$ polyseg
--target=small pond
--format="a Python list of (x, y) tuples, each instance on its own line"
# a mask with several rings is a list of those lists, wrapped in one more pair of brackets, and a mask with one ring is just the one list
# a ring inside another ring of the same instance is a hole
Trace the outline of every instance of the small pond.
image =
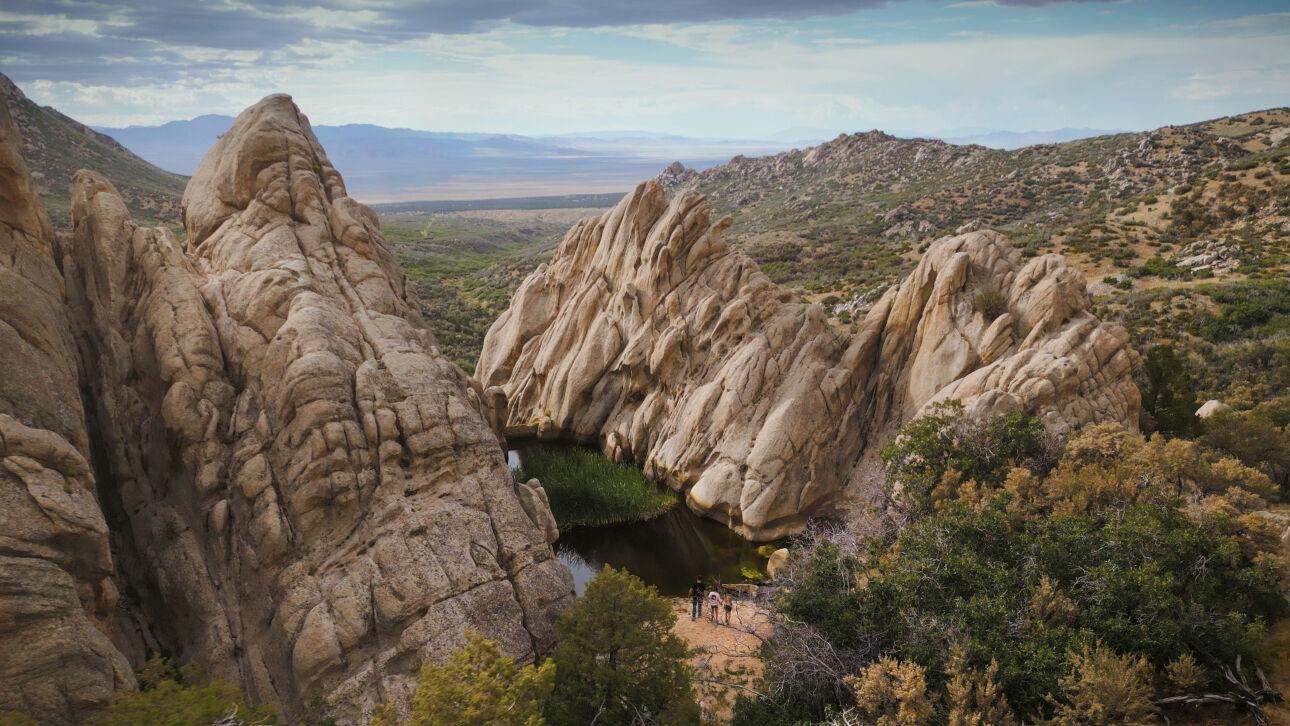
[[(745, 569), (763, 572), (766, 560), (757, 553), (758, 545), (743, 538), (717, 521), (694, 514), (681, 500), (673, 507), (663, 514), (650, 520), (594, 527), (574, 527), (563, 531), (555, 547), (557, 556), (573, 573), (576, 591), (581, 594), (592, 577), (606, 564), (629, 571), (655, 587), (665, 596), (680, 596), (687, 593), (690, 583), (698, 576), (708, 583), (716, 581), (727, 583), (748, 581), (741, 571)], [(521, 445), (508, 452), (508, 462), (513, 470), (519, 468), (526, 450), (532, 450), (532, 445)], [(541, 444), (545, 448), (552, 448), (552, 444)]]

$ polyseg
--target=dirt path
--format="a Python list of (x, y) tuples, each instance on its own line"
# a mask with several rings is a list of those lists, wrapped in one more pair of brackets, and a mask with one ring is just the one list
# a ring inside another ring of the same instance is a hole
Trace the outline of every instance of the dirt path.
[(689, 599), (677, 598), (671, 601), (678, 620), (672, 630), (696, 652), (690, 660), (696, 671), (696, 692), (705, 725), (729, 723), (735, 698), (754, 686), (763, 666), (758, 654), (761, 642), (772, 630), (766, 608), (746, 600), (736, 600), (730, 626), (712, 622), (706, 617), (691, 621)]

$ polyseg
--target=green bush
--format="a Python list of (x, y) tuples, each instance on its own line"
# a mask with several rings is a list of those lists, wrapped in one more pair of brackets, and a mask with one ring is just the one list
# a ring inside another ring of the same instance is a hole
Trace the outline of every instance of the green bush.
[(933, 492), (948, 472), (953, 471), (966, 480), (988, 481), (998, 479), (1011, 466), (1032, 463), (1042, 467), (1047, 445), (1043, 425), (1036, 417), (1018, 413), (997, 416), (983, 422), (968, 417), (960, 401), (952, 400), (936, 405), (927, 413), (904, 427), (896, 440), (879, 452), (886, 470), (886, 488), (896, 507), (915, 516), (930, 511), (933, 503)]
[(1134, 269), (1133, 274), (1136, 277), (1152, 276), (1164, 279), (1179, 279), (1188, 277), (1190, 273), (1186, 270), (1178, 267), (1175, 263), (1158, 256), (1152, 256), (1141, 265)]
[(597, 452), (580, 447), (536, 449), (524, 455), (521, 467), (513, 474), (518, 482), (534, 478), (542, 482), (560, 529), (579, 526), (598, 526), (637, 520), (647, 520), (660, 515), (677, 503), (676, 495), (650, 481), (634, 466), (615, 463)]
[[(1020, 712), (1036, 716), (1045, 710), (1045, 695), (1054, 691), (1070, 667), (1068, 654), (1102, 641), (1119, 652), (1140, 654), (1161, 668), (1191, 647), (1229, 664), (1238, 655), (1253, 657), (1266, 620), (1283, 610), (1276, 568), (1255, 563), (1219, 535), (1206, 531), (1168, 502), (1149, 503), (1097, 515), (1069, 515), (1035, 519), (1018, 527), (1001, 499), (977, 512), (962, 505), (908, 527), (891, 546), (877, 546), (857, 569), (873, 572), (865, 587), (826, 576), (799, 581), (779, 605), (786, 616), (812, 624), (832, 642), (847, 643), (862, 638), (881, 638), (881, 649), (925, 666), (933, 673), (943, 673), (948, 652), (956, 639), (965, 639), (968, 654), (978, 663), (996, 659), (1005, 696)], [(1042, 579), (1047, 577), (1074, 606), (1070, 620), (1041, 620), (1031, 609)], [(821, 575), (849, 570), (834, 560), (837, 550), (819, 549), (810, 570)]]
[[(1187, 440), (1145, 439), (1114, 425), (1093, 426), (1070, 443), (1060, 461), (1041, 476), (1028, 469), (1004, 467), (990, 446), (965, 454), (963, 428), (950, 412), (933, 412), (939, 423), (913, 422), (903, 429), (904, 457), (915, 462), (888, 472), (915, 483), (941, 477), (936, 502), (903, 525), (814, 536), (798, 543), (787, 581), (773, 606), (786, 625), (769, 641), (761, 700), (745, 700), (737, 707), (738, 723), (817, 721), (833, 708), (863, 705), (828, 685), (843, 683), (881, 657), (919, 666), (926, 674), (928, 699), (945, 704), (957, 671), (987, 672), (1024, 722), (1104, 723), (1079, 720), (1080, 714), (1105, 702), (1117, 713), (1139, 714), (1144, 691), (1139, 682), (1108, 683), (1089, 664), (1130, 664), (1135, 673), (1189, 671), (1187, 681), (1206, 689), (1225, 689), (1217, 664), (1257, 663), (1266, 625), (1287, 612), (1280, 585), (1284, 564), (1277, 528), (1257, 516), (1260, 474)], [(810, 643), (811, 658), (800, 658), (785, 638)], [(947, 722), (942, 704), (930, 723)], [(961, 648), (962, 663), (948, 661)]]
[[(1280, 489), (1280, 496), (1284, 499), (1290, 483), (1290, 430), (1261, 415), (1260, 408), (1248, 413), (1226, 412), (1215, 415), (1203, 422), (1203, 434), (1201, 440), (1206, 446), (1233, 456), (1246, 465), (1260, 470), (1267, 474)], [(1268, 405), (1263, 410), (1275, 411), (1275, 407)]]
[(974, 309), (983, 315), (987, 321), (993, 320), (1007, 311), (1007, 301), (1005, 296), (997, 290), (991, 289), (977, 293), (974, 300)]
[(1142, 427), (1144, 431), (1156, 431), (1171, 436), (1191, 437), (1200, 432), (1200, 420), (1194, 415), (1198, 407), (1193, 384), (1180, 358), (1170, 345), (1157, 345), (1148, 350), (1139, 374), (1139, 382), (1142, 395)]
[(191, 726), (212, 723), (228, 716), (234, 716), (249, 724), (277, 724), (277, 713), (270, 705), (252, 709), (244, 703), (240, 691), (230, 683), (217, 679), (207, 679), (198, 667), (192, 664), (177, 667), (167, 660), (154, 656), (139, 674), (139, 692), (120, 694), (106, 710), (87, 719), (89, 726), (135, 726), (139, 724), (154, 726)]
[(1201, 290), (1220, 306), (1221, 313), (1199, 315), (1193, 326), (1193, 333), (1211, 342), (1225, 342), (1243, 339), (1263, 339), (1290, 332), (1290, 286), (1283, 280), (1265, 281), (1206, 286)]
[[(553, 688), (556, 667), (549, 661), (541, 665), (518, 665), (513, 659), (502, 655), (497, 644), (474, 631), (466, 631), (466, 646), (452, 654), (445, 663), (423, 666), (412, 703), (410, 718), (400, 726), (544, 726), (543, 707)], [(398, 722), (388, 707), (381, 707), (371, 726), (394, 726)]]
[(670, 630), (676, 619), (669, 601), (629, 572), (607, 566), (589, 582), (585, 593), (558, 620), (560, 642), (551, 657), (556, 669), (556, 684), (545, 709), (546, 721), (553, 726), (581, 726), (592, 723), (614, 726), (645, 723), (667, 726), (698, 723), (698, 710), (692, 690), (693, 675), (687, 661), (688, 651), (683, 641)]

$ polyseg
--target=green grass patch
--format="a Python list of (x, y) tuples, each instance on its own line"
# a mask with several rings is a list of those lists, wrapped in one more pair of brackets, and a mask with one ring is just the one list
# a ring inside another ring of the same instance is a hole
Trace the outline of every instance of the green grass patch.
[(676, 504), (677, 496), (650, 481), (634, 466), (615, 463), (591, 449), (575, 448), (539, 449), (524, 453), (521, 466), (514, 474), (518, 482), (537, 477), (546, 490), (554, 516), (561, 529), (583, 526), (600, 526), (624, 522), (649, 520), (662, 514)]

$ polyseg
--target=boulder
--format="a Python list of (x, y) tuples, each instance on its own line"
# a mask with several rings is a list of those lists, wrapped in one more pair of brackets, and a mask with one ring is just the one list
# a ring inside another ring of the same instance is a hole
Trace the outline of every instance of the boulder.
[[(853, 336), (831, 328), (821, 307), (795, 301), (721, 238), (730, 219), (713, 220), (706, 199), (685, 190), (668, 199), (662, 187), (647, 181), (602, 216), (581, 221), (567, 234), (550, 262), (530, 274), (486, 336), (475, 376), (480, 387), (501, 386), (507, 403), (504, 434), (598, 442), (617, 458), (635, 460), (649, 476), (685, 493), (688, 505), (757, 541), (799, 532), (808, 518), (849, 494), (864, 495), (878, 477), (876, 453), (905, 423), (940, 400), (960, 399), (974, 416), (1021, 410), (1033, 412), (1059, 437), (1091, 422), (1114, 421), (1135, 428), (1141, 399), (1132, 379), (1128, 333), (1094, 318), (1082, 276), (1055, 254), (1024, 260), (1007, 238), (984, 229), (935, 241), (911, 275), (873, 304)], [(998, 300), (998, 312), (977, 303), (987, 294)]]
[(1198, 418), (1206, 419), (1218, 414), (1232, 411), (1231, 407), (1223, 402), (1218, 400), (1211, 399), (1198, 408), (1195, 414)]
[(769, 558), (766, 567), (767, 574), (771, 580), (777, 579), (778, 575), (787, 564), (789, 557), (789, 551), (783, 547), (774, 551)]

